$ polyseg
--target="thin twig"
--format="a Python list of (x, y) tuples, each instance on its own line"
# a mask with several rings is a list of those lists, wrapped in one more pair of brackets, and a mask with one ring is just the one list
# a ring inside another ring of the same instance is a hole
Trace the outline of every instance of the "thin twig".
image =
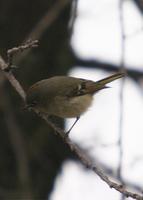
[(4, 70), (7, 69), (8, 65), (0, 55), (0, 68), (3, 72), (6, 77), (14, 88), (18, 93), (24, 102), (25, 102), (26, 96), (25, 92), (18, 81), (17, 80), (13, 75), (11, 71), (6, 72), (8, 71)]
[[(33, 40), (37, 40), (38, 38), (38, 41), (47, 29), (48, 31), (48, 29), (54, 22), (58, 17), (62, 11), (70, 2), (70, 0), (57, 0), (53, 6), (52, 4), (52, 6), (42, 17), (38, 22), (36, 25), (29, 34), (25, 37), (24, 42), (28, 40), (29, 38)], [(26, 50), (23, 54), (20, 54), (22, 55), (18, 57), (17, 56), (16, 63), (20, 63), (22, 59), (23, 60), (26, 57), (29, 52), (30, 50), (31, 52), (31, 48), (29, 48), (27, 52)]]
[(70, 37), (73, 33), (74, 25), (77, 15), (77, 12), (78, 0), (74, 0), (72, 1), (71, 14), (69, 23), (69, 27)]
[(24, 103), (26, 99), (26, 95), (24, 90), (17, 79), (13, 76), (12, 72), (11, 68), (12, 70), (13, 60), (13, 56), (19, 52), (23, 52), (25, 50), (37, 47), (38, 45), (38, 40), (30, 40), (28, 41), (24, 44), (13, 48), (8, 50), (7, 53), (8, 60), (6, 63), (2, 57), (1, 55), (0, 58), (0, 68), (4, 73), (7, 78), (15, 89), (19, 94), (24, 101)]
[(40, 39), (41, 36), (47, 29), (57, 18), (61, 12), (70, 1), (68, 0), (57, 0), (56, 2), (41, 19), (28, 35), (25, 40), (26, 42), (27, 40), (27, 39), (31, 38), (32, 40), (39, 39)]
[[(119, 163), (117, 171), (117, 176), (120, 182), (125, 186), (125, 183), (122, 176), (123, 166), (123, 93), (125, 80), (124, 77), (121, 81), (120, 92), (120, 111), (119, 128), (119, 137), (118, 141), (119, 149)], [(120, 0), (119, 3), (119, 16), (121, 31), (121, 68), (120, 66), (121, 71), (125, 71), (125, 34), (124, 19), (123, 8), (124, 0)], [(125, 196), (122, 192), (121, 200), (124, 200), (125, 198)]]
[(8, 63), (8, 67), (4, 70), (8, 70), (7, 71), (11, 69), (12, 64), (13, 60), (13, 56), (17, 54), (18, 52), (22, 52), (27, 49), (31, 49), (37, 47), (38, 47), (38, 40), (28, 40), (24, 43), (26, 44), (19, 45), (21, 46), (13, 47), (13, 48), (8, 50), (7, 53)]

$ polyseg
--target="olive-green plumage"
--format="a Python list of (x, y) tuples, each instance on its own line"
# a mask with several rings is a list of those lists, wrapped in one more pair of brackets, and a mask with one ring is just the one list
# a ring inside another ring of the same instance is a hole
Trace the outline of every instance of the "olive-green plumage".
[(106, 84), (124, 76), (126, 74), (122, 73), (117, 73), (113, 75), (101, 80), (96, 82), (88, 80), (71, 77), (65, 76), (56, 76), (48, 79), (42, 80), (36, 83), (30, 87), (27, 93), (27, 105), (33, 107), (39, 111), (45, 113), (49, 115), (53, 115), (58, 116), (63, 118), (67, 118), (78, 117), (87, 110), (90, 105), (91, 105), (93, 97), (93, 94), (102, 89), (107, 88)]

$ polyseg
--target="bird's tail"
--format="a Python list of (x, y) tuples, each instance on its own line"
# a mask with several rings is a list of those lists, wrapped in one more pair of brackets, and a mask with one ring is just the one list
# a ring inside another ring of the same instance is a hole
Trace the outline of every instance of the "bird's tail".
[(89, 82), (87, 85), (87, 91), (89, 91), (89, 93), (94, 93), (102, 89), (107, 88), (109, 87), (105, 85), (117, 79), (121, 78), (125, 76), (125, 73), (120, 72), (115, 74), (114, 74), (110, 76), (95, 82)]
[(98, 84), (102, 85), (106, 85), (106, 84), (111, 82), (117, 79), (121, 78), (125, 76), (125, 73), (117, 73), (115, 74), (114, 74), (110, 76), (96, 82)]

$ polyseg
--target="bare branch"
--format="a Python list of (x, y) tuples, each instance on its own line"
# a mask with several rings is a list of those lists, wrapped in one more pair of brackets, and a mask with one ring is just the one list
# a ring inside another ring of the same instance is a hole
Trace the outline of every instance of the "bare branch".
[[(123, 153), (123, 93), (125, 80), (124, 77), (121, 81), (120, 92), (120, 108), (119, 131), (119, 137), (118, 141), (119, 151), (119, 163), (117, 171), (117, 176), (120, 181), (124, 186), (125, 184), (125, 183), (122, 176)], [(121, 36), (121, 60), (120, 69), (123, 71), (125, 71), (125, 32), (124, 21), (123, 8), (124, 0), (120, 0), (119, 3), (119, 18), (120, 22)], [(125, 199), (125, 196), (122, 196), (121, 198), (122, 200)]]
[[(124, 77), (121, 81), (120, 92), (120, 105), (119, 128), (119, 136), (118, 140), (119, 154), (119, 162), (117, 172), (117, 176), (118, 180), (123, 184), (125, 188), (125, 183), (122, 176), (123, 164), (123, 102), (123, 94), (125, 79)], [(125, 71), (125, 32), (124, 21), (124, 17), (123, 10), (124, 0), (120, 0), (119, 3), (119, 18), (120, 22), (121, 36), (121, 58), (120, 69), (121, 71)], [(122, 192), (121, 199), (122, 200), (126, 199), (125, 198), (125, 196)]]
[(8, 62), (8, 67), (6, 69), (7, 71), (11, 69), (12, 62), (13, 60), (13, 56), (19, 52), (22, 52), (27, 49), (31, 49), (37, 47), (38, 47), (38, 40), (28, 40), (24, 43), (26, 44), (23, 44), (17, 47), (13, 47), (13, 48), (8, 50), (7, 52)]
[[(33, 40), (37, 40), (38, 38), (38, 41), (43, 34), (53, 23), (58, 17), (63, 9), (70, 3), (70, 0), (57, 0), (53, 6), (47, 11), (41, 19), (32, 30), (26, 37), (24, 40), (24, 42), (28, 40), (30, 37)], [(29, 47), (28, 51), (26, 51), (17, 58), (16, 61), (18, 63), (25, 58), (31, 49)]]
[[(55, 130), (55, 133), (59, 136), (60, 136), (62, 140), (66, 143), (71, 150), (71, 151), (75, 153), (75, 154), (79, 159), (83, 165), (91, 170), (97, 174), (103, 181), (107, 183), (110, 188), (113, 188), (123, 194), (127, 197), (131, 197), (134, 199), (139, 200), (143, 200), (143, 196), (140, 195), (136, 193), (130, 192), (124, 188), (125, 187), (121, 184), (119, 184), (109, 179), (109, 177), (102, 172), (99, 167), (95, 166), (83, 150), (77, 145), (71, 141), (69, 137), (66, 137), (66, 136), (65, 132), (61, 129), (55, 126), (55, 124), (54, 124), (48, 120), (46, 115), (38, 113), (36, 110), (32, 110), (38, 115), (47, 122), (48, 125)], [(19, 83), (15, 78), (12, 72), (5, 72), (4, 70), (7, 65), (1, 57), (0, 62), (0, 67), (3, 71), (6, 76), (11, 83), (14, 88), (17, 90), (18, 90), (19, 95), (23, 98), (24, 102), (26, 97), (25, 91), (24, 94), (24, 96), (21, 95), (21, 93), (17, 87), (15, 88), (15, 80), (17, 81), (21, 89), (22, 87)], [(9, 75), (9, 73), (12, 78), (10, 80)], [(21, 90), (24, 91), (23, 89)]]
[(17, 80), (13, 75), (11, 71), (7, 72), (5, 70), (8, 66), (8, 65), (0, 55), (0, 68), (3, 72), (6, 77), (14, 88), (19, 94), (23, 101), (25, 101), (26, 97), (25, 91), (23, 89), (20, 84)]
[(24, 44), (17, 47), (15, 47), (11, 49), (10, 48), (7, 52), (8, 59), (8, 63), (7, 61), (6, 63), (2, 57), (1, 55), (0, 58), (0, 68), (4, 73), (7, 78), (11, 84), (19, 94), (24, 102), (25, 102), (26, 96), (25, 92), (21, 85), (20, 84), (17, 80), (12, 73), (11, 68), (12, 70), (12, 66), (13, 62), (12, 64), (13, 57), (16, 53), (21, 52), (22, 52), (27, 49), (32, 48), (34, 48), (38, 46), (38, 40), (30, 41), (31, 40), (27, 41), (28, 42)]
[(72, 3), (71, 14), (69, 24), (69, 29), (70, 35), (72, 35), (74, 27), (74, 25), (77, 15), (77, 10), (78, 0), (73, 0)]
[(57, 18), (61, 12), (70, 1), (68, 0), (57, 0), (56, 2), (51, 8), (41, 19), (29, 34), (26, 38), (26, 40), (29, 38), (33, 39), (31, 40), (39, 39), (41, 36), (47, 29)]
[(79, 159), (83, 165), (97, 174), (103, 181), (107, 183), (110, 188), (113, 188), (118, 191), (122, 194), (126, 196), (127, 197), (132, 197), (134, 199), (139, 200), (143, 200), (143, 196), (140, 195), (135, 193), (130, 192), (127, 190), (125, 188), (122, 184), (119, 184), (109, 179), (110, 178), (101, 171), (99, 167), (95, 166), (89, 158), (89, 156), (76, 144), (71, 141), (69, 137), (66, 137), (66, 133), (61, 129), (59, 127), (55, 126), (55, 124), (48, 120), (47, 116), (42, 115), (35, 111), (38, 115), (46, 121), (48, 125), (54, 129), (58, 136), (59, 136), (63, 139), (64, 143), (68, 145), (72, 152), (76, 153), (75, 154)]

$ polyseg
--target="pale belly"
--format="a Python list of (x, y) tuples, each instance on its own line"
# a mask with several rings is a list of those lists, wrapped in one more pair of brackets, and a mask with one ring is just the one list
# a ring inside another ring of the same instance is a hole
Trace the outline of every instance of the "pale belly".
[(93, 99), (92, 95), (87, 94), (87, 95), (82, 96), (74, 97), (70, 99), (63, 99), (63, 97), (56, 97), (55, 101), (52, 103), (51, 104), (47, 110), (49, 114), (64, 118), (73, 118), (78, 117), (82, 114), (88, 109), (91, 104)]

